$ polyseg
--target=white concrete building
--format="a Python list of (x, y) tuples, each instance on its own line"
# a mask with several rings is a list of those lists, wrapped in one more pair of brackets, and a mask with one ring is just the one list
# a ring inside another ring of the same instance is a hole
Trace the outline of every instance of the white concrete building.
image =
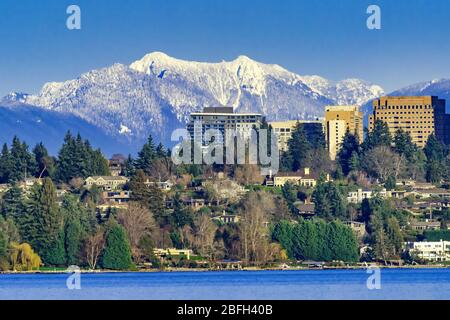
[(383, 198), (396, 198), (401, 199), (405, 197), (406, 192), (401, 190), (400, 191), (396, 190), (391, 190), (389, 191), (385, 189), (379, 190), (381, 191), (366, 190), (358, 189), (357, 191), (353, 191), (348, 193), (347, 200), (350, 203), (356, 203), (354, 204), (360, 203), (365, 199), (370, 199), (376, 196), (377, 195), (381, 196)]
[(406, 249), (412, 254), (416, 254), (420, 258), (424, 260), (431, 261), (450, 261), (450, 241), (442, 241), (437, 242), (410, 242), (406, 244)]

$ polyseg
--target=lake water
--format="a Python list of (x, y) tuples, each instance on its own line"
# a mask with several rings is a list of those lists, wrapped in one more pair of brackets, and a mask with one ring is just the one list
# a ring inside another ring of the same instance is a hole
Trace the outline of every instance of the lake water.
[(298, 271), (251, 271), (205, 272), (110, 273), (82, 274), (80, 280), (81, 290), (68, 290), (66, 283), (69, 274), (32, 274), (0, 275), (0, 299), (159, 299), (168, 300), (187, 299), (191, 300), (218, 299), (228, 300), (243, 299), (409, 299), (450, 299), (450, 269), (382, 269), (380, 275), (381, 289), (368, 290), (367, 281), (371, 275), (364, 270), (320, 270)]

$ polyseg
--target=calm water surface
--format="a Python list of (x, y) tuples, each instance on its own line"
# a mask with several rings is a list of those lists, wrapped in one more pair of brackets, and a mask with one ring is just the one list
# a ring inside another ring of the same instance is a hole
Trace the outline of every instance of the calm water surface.
[(0, 275), (0, 299), (165, 299), (189, 299), (193, 300), (212, 299), (222, 299), (227, 300), (244, 299), (450, 299), (450, 269), (381, 269), (381, 290), (371, 290), (367, 289), (367, 280), (370, 275), (364, 270), (271, 271), (198, 272), (162, 273), (115, 273), (81, 274), (81, 290), (68, 290), (66, 286), (67, 274)]

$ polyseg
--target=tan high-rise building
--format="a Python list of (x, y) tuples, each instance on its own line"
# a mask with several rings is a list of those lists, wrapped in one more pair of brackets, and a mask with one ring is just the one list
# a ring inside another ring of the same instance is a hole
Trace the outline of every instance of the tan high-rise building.
[(445, 100), (439, 98), (434, 96), (400, 96), (398, 97), (382, 97), (373, 101), (373, 113), (369, 118), (369, 130), (373, 130), (374, 124), (376, 120), (380, 120), (386, 123), (389, 128), (391, 135), (394, 135), (397, 130), (401, 129), (409, 134), (416, 145), (422, 148), (426, 145), (428, 138), (431, 134), (435, 134), (437, 138), (443, 142), (448, 142), (448, 132), (450, 127), (449, 118), (445, 113)]
[(331, 160), (335, 160), (340, 148), (340, 146), (347, 131), (358, 136), (360, 143), (363, 139), (363, 113), (359, 111), (359, 106), (354, 105), (350, 106), (327, 106), (325, 110), (325, 134)]

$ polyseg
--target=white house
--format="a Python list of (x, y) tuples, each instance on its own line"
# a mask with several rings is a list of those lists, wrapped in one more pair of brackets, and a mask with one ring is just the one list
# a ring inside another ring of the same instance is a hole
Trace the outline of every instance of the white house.
[(358, 189), (357, 191), (353, 191), (348, 193), (347, 201), (350, 203), (360, 203), (365, 199), (371, 199), (371, 198), (376, 196), (377, 194), (383, 198), (396, 198), (401, 199), (405, 197), (406, 191), (400, 190), (392, 190), (388, 191), (385, 189), (379, 190), (381, 191), (366, 190)]
[(406, 249), (411, 253), (416, 254), (420, 258), (424, 260), (433, 261), (450, 261), (450, 241), (442, 241), (437, 242), (408, 242), (406, 245)]

